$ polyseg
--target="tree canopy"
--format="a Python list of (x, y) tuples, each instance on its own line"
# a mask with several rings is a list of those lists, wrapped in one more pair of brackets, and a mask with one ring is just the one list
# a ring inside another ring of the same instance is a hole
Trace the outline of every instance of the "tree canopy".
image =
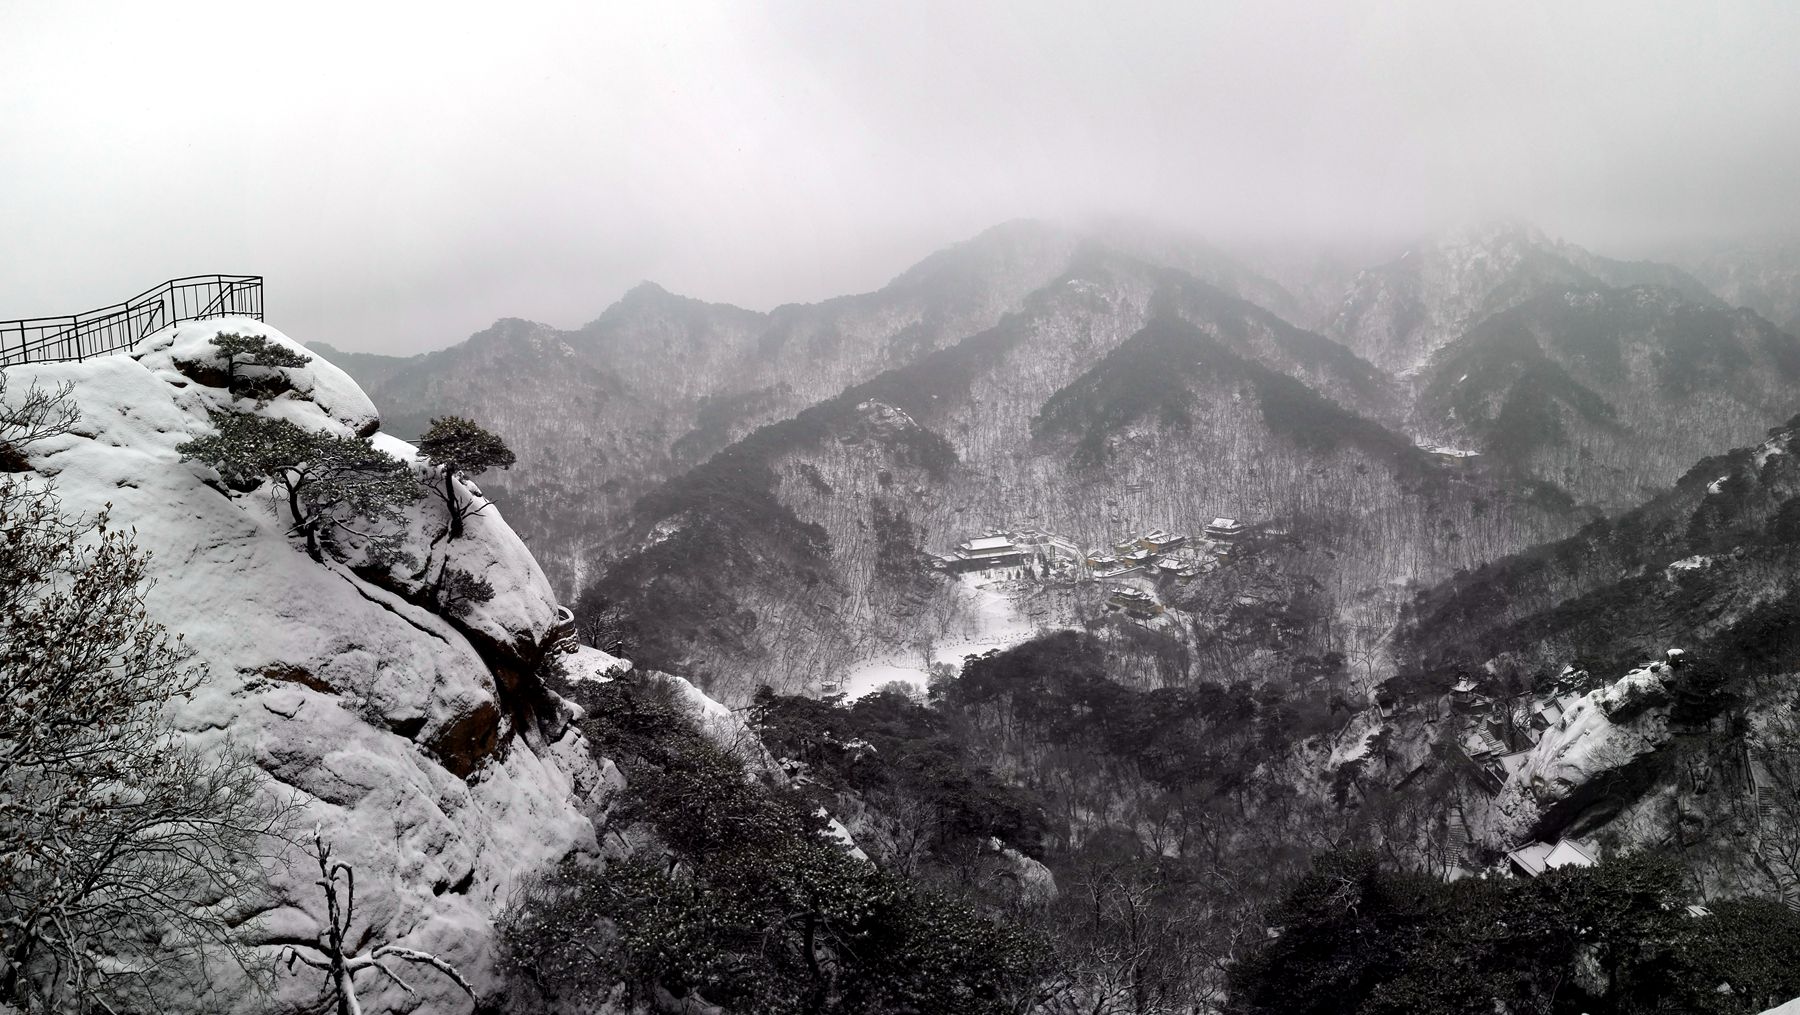
[(295, 368), (304, 366), (311, 362), (312, 357), (270, 340), (266, 335), (231, 332), (221, 332), (212, 339), (213, 346), (226, 365), (228, 390), (235, 390), (238, 367), (257, 366), (275, 368)]
[[(204, 673), (144, 606), (147, 558), (103, 511), (91, 519), (66, 516), (44, 476), (4, 473), (0, 478), (0, 1009), (10, 1000), (28, 1011), (163, 1010), (157, 994), (184, 970), (200, 969), (196, 954), (249, 959), (233, 924), (243, 918), (236, 906), (253, 898), (263, 876), (258, 861), (283, 816), (282, 808), (268, 806), (254, 765), (233, 751), (196, 751), (171, 726), (167, 710), (196, 687)], [(22, 451), (33, 441), (70, 429), (78, 416), (63, 393), (35, 389), (14, 404), (0, 398), (0, 446)]]
[(183, 443), (177, 449), (185, 460), (196, 460), (215, 468), (227, 485), (247, 490), (269, 479), (285, 496), (294, 530), (305, 536), (308, 553), (316, 560), (323, 560), (322, 543), (356, 520), (378, 523), (395, 519), (399, 507), (420, 497), (420, 487), (405, 463), (374, 447), (367, 439), (306, 429), (292, 422), (251, 413), (216, 411), (210, 414), (215, 431)]
[(460, 538), (464, 529), (464, 520), (484, 509), (487, 504), (475, 505), (459, 496), (454, 481), (457, 475), (474, 476), (493, 468), (506, 469), (516, 463), (516, 456), (498, 435), (465, 418), (453, 415), (431, 419), (427, 430), (417, 443), (423, 457), (442, 470), (444, 480), (442, 490), (434, 491), (445, 504), (450, 516), (450, 538)]

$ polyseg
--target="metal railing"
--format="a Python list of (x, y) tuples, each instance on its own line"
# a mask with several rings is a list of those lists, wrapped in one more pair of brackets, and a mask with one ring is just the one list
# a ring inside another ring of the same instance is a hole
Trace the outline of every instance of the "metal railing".
[(201, 319), (230, 316), (263, 319), (262, 276), (214, 274), (172, 279), (122, 303), (75, 315), (0, 322), (0, 367), (29, 363), (74, 361), (124, 351), (152, 332), (172, 324)]

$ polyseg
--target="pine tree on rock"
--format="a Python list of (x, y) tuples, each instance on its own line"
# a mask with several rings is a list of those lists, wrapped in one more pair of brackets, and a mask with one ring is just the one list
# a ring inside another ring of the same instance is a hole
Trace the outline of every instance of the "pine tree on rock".
[(454, 480), (457, 475), (474, 476), (494, 467), (509, 469), (516, 461), (516, 456), (499, 436), (462, 417), (448, 416), (432, 419), (427, 430), (418, 443), (419, 451), (443, 472), (443, 489), (436, 494), (445, 502), (450, 518), (450, 539), (459, 538), (463, 533), (465, 520), (487, 507), (485, 502), (478, 505), (462, 500), (456, 490)]
[(312, 357), (271, 341), (265, 335), (222, 332), (213, 338), (212, 343), (219, 356), (225, 361), (227, 376), (226, 389), (233, 392), (236, 386), (237, 368), (241, 366), (258, 366), (274, 368), (299, 368), (311, 362)]
[(268, 478), (285, 496), (294, 531), (305, 535), (309, 556), (323, 562), (322, 541), (341, 529), (369, 540), (372, 548), (385, 547), (388, 541), (372, 532), (351, 529), (353, 522), (378, 523), (398, 521), (398, 508), (420, 497), (419, 487), (406, 464), (378, 449), (365, 439), (309, 430), (287, 421), (249, 413), (215, 411), (210, 414), (216, 432), (190, 440), (177, 448), (185, 460), (197, 460), (216, 469), (228, 485), (247, 489)]
[(497, 591), (489, 581), (466, 570), (455, 568), (446, 568), (441, 572), (436, 588), (436, 597), (440, 611), (450, 616), (459, 617), (465, 616), (475, 606), (492, 601)]

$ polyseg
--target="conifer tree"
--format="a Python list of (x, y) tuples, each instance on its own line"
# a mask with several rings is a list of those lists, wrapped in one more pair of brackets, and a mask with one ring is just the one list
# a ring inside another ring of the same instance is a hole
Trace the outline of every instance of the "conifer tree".
[(274, 368), (299, 368), (311, 362), (312, 357), (271, 341), (266, 335), (223, 332), (213, 338), (212, 343), (219, 356), (225, 361), (227, 374), (227, 391), (235, 390), (237, 368), (241, 366), (260, 366)]
[(448, 416), (433, 419), (418, 444), (420, 452), (443, 472), (443, 489), (435, 492), (446, 505), (450, 518), (450, 539), (459, 538), (464, 532), (464, 520), (486, 508), (485, 502), (478, 505), (462, 500), (457, 492), (454, 480), (457, 475), (473, 476), (495, 467), (507, 469), (516, 462), (516, 456), (499, 436), (462, 417)]
[(492, 584), (484, 578), (461, 568), (445, 568), (440, 574), (435, 590), (440, 611), (454, 617), (465, 616), (474, 606), (493, 601), (496, 591)]
[(339, 530), (350, 531), (383, 546), (386, 541), (369, 531), (356, 531), (349, 526), (358, 521), (379, 523), (397, 520), (397, 508), (420, 497), (419, 487), (405, 463), (377, 449), (366, 439), (304, 429), (293, 422), (249, 413), (216, 410), (210, 415), (216, 432), (183, 443), (177, 449), (185, 460), (197, 460), (216, 469), (229, 486), (250, 487), (267, 478), (284, 495), (295, 532), (305, 535), (309, 555), (322, 562), (321, 540)]

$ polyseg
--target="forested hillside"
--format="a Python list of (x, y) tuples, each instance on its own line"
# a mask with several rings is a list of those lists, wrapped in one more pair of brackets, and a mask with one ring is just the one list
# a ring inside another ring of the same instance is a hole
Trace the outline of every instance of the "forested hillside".
[(522, 452), (519, 467), (490, 481), (562, 590), (572, 596), (595, 560), (614, 544), (635, 498), (765, 423), (781, 420), (854, 384), (990, 326), (1027, 294), (1064, 269), (1076, 239), (1052, 227), (1023, 222), (1004, 225), (926, 259), (878, 291), (759, 313), (678, 296), (650, 283), (639, 286), (593, 321), (571, 332), (521, 320), (505, 320), (459, 345), (395, 365), (377, 360), (367, 364), (368, 390), (403, 434), (435, 414), (455, 413), (485, 421)]
[(1632, 507), (1665, 488), (1700, 455), (1749, 440), (1793, 412), (1800, 379), (1800, 341), (1748, 310), (1728, 310), (1716, 301), (1693, 302), (1672, 289), (1639, 286), (1550, 291), (1486, 319), (1435, 355), (1421, 377), (1420, 426), (1496, 458), (1525, 478), (1555, 485), (1582, 503), (1613, 509)]
[(758, 683), (808, 688), (884, 645), (915, 646), (954, 634), (958, 621), (954, 588), (929, 571), (922, 553), (996, 526), (1027, 524), (1065, 533), (1085, 546), (1102, 545), (1124, 528), (1153, 523), (1196, 533), (1215, 515), (1237, 514), (1283, 528), (1316, 548), (1309, 565), (1337, 612), (1362, 595), (1391, 596), (1388, 582), (1448, 573), (1573, 526), (1559, 499), (1492, 484), (1477, 466), (1446, 462), (1344, 404), (1392, 418), (1401, 405), (1392, 383), (1344, 349), (1185, 275), (1091, 248), (1068, 274), (1028, 297), (1024, 310), (989, 329), (755, 434), (640, 501), (632, 545), (594, 586), (595, 598), (623, 611), (646, 659), (732, 683), (718, 692), (739, 697)]
[[(421, 426), (431, 405), (463, 408), (522, 447), (520, 465), (485, 479), (544, 555), (567, 596), (585, 589), (589, 617), (658, 665), (689, 672), (738, 698), (763, 681), (785, 688), (824, 687), (860, 661), (884, 655), (923, 658), (981, 626), (986, 606), (931, 569), (931, 555), (988, 530), (1037, 527), (1091, 548), (1152, 526), (1194, 534), (1216, 516), (1240, 518), (1287, 540), (1281, 572), (1313, 581), (1305, 612), (1328, 619), (1329, 649), (1391, 667), (1386, 632), (1416, 589), (1643, 501), (1706, 452), (1750, 439), (1794, 410), (1785, 394), (1800, 361), (1795, 341), (1749, 311), (1730, 311), (1680, 268), (1606, 258), (1509, 221), (1435, 235), (1347, 281), (1341, 260), (1238, 257), (1186, 234), (1114, 225), (1086, 233), (1021, 221), (930, 257), (877, 292), (761, 314), (675, 296), (646, 284), (577, 332), (507, 321), (466, 344), (412, 361), (370, 360), (376, 397)], [(1194, 651), (1228, 607), (1200, 584), (1178, 597), (1160, 635)], [(1023, 625), (1062, 628), (1096, 606), (1094, 589), (1065, 588), (1014, 599)], [(1315, 295), (1335, 283), (1349, 286), (1328, 315)], [(1325, 316), (1332, 339), (1294, 323)]]

